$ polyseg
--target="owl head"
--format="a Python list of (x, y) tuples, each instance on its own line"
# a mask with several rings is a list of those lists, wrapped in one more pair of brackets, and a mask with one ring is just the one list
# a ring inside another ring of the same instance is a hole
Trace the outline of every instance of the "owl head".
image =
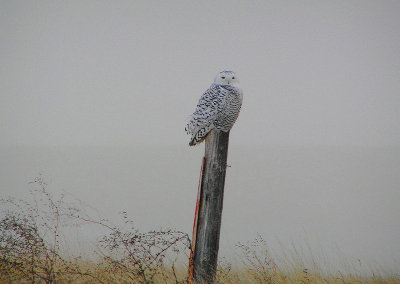
[(231, 85), (235, 86), (239, 85), (239, 81), (236, 75), (233, 71), (223, 71), (219, 73), (218, 73), (215, 78), (214, 81), (215, 84), (220, 85)]

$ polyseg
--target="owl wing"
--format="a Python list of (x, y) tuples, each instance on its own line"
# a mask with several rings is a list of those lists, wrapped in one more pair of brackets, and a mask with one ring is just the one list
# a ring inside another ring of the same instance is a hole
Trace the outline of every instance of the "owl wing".
[(191, 116), (185, 128), (186, 132), (192, 135), (190, 145), (194, 145), (202, 141), (207, 135), (214, 127), (214, 123), (217, 118), (219, 113), (221, 113), (224, 108), (228, 92), (230, 92), (222, 86), (213, 84), (201, 97), (197, 105), (195, 112)]

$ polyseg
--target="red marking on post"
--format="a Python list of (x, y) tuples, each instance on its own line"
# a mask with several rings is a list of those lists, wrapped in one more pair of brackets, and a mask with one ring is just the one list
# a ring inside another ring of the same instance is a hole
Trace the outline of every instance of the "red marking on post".
[(203, 175), (205, 164), (205, 157), (203, 157), (202, 162), (198, 186), (197, 198), (196, 203), (194, 220), (192, 236), (191, 248), (189, 261), (188, 274), (188, 278), (187, 283), (190, 284), (194, 283), (194, 274), (193, 276), (194, 268), (194, 260), (195, 248), (197, 231), (198, 223), (198, 216), (200, 200), (201, 193), (203, 182)]

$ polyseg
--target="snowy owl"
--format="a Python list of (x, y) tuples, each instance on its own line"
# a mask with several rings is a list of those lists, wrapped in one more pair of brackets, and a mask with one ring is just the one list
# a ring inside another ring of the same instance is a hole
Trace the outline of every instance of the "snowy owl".
[(189, 144), (191, 146), (201, 143), (206, 137), (211, 130), (215, 130), (227, 132), (232, 128), (239, 114), (242, 103), (243, 95), (242, 91), (239, 85), (239, 80), (233, 71), (223, 71), (216, 75), (214, 82), (206, 92), (201, 97), (195, 111), (191, 116), (185, 128), (186, 131), (191, 137)]

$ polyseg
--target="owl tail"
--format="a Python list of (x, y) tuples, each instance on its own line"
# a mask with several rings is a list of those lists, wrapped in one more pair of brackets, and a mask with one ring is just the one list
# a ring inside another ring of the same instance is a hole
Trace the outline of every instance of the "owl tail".
[(193, 146), (201, 143), (207, 136), (214, 127), (213, 124), (209, 124), (211, 125), (208, 125), (199, 129), (198, 131), (194, 132), (189, 143), (189, 146)]

